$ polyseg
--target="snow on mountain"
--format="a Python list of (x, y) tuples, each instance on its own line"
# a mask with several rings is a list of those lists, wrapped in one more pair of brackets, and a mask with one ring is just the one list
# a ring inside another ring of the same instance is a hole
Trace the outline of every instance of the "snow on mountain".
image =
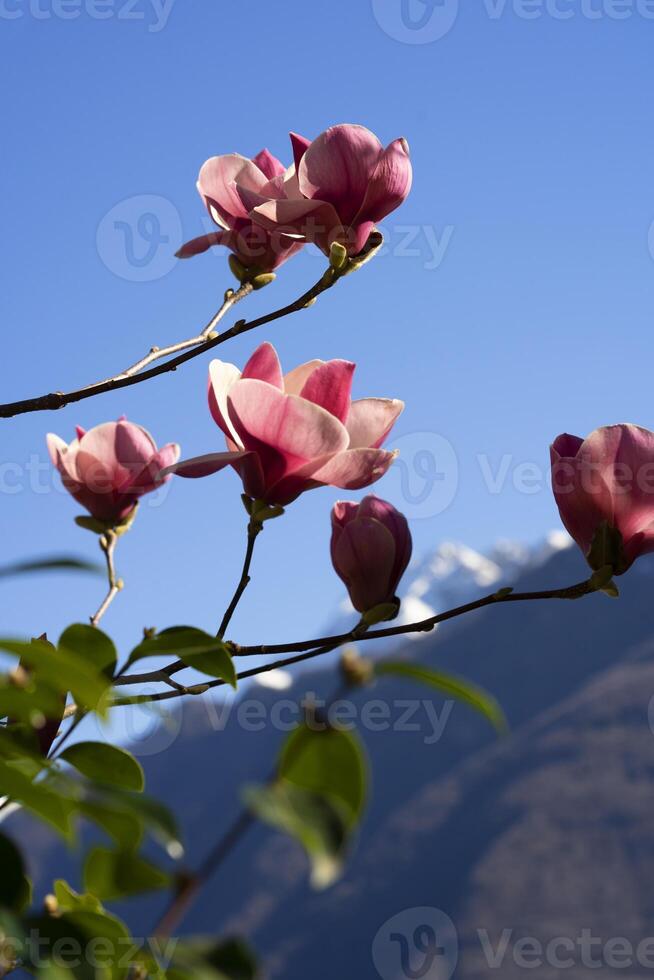
[[(496, 589), (511, 586), (523, 571), (541, 566), (555, 553), (569, 547), (573, 543), (565, 532), (558, 530), (551, 532), (541, 541), (534, 545), (505, 540), (498, 541), (488, 553), (481, 553), (459, 542), (444, 542), (431, 554), (413, 561), (406, 573), (400, 592), (402, 603), (400, 614), (393, 625), (403, 625), (429, 618), (439, 612), (467, 603)], [(345, 632), (352, 627), (356, 615), (347, 597), (340, 606), (327, 631), (331, 634)], [(396, 644), (396, 640), (376, 642), (377, 651)], [(422, 638), (425, 634), (409, 634), (416, 640)]]

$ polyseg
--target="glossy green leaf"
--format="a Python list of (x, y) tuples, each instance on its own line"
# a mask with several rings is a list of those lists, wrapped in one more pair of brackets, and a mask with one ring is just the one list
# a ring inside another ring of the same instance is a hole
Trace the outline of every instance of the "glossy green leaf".
[(72, 833), (71, 817), (75, 808), (74, 802), (55, 792), (44, 783), (34, 784), (30, 779), (7, 763), (0, 761), (0, 796), (6, 795), (12, 800), (21, 804), (27, 809), (51, 825), (65, 837), (70, 838)]
[(103, 742), (81, 742), (68, 747), (58, 757), (71, 765), (88, 778), (99, 783), (103, 783), (138, 792), (143, 792), (145, 779), (142, 767), (132, 754), (121, 748)]
[(12, 911), (20, 911), (27, 905), (31, 891), (30, 883), (26, 875), (22, 856), (17, 846), (5, 834), (0, 834), (0, 908)]
[(247, 805), (262, 821), (288, 834), (301, 844), (309, 857), (312, 868), (311, 880), (314, 887), (320, 889), (328, 887), (341, 875), (348, 839), (348, 824), (352, 815), (345, 806), (335, 799), (300, 788), (286, 781), (281, 781), (267, 786), (246, 788), (244, 798)]
[(145, 859), (131, 851), (113, 851), (103, 848), (94, 848), (87, 856), (84, 867), (84, 883), (86, 890), (94, 895), (102, 901), (108, 901), (169, 887), (171, 882), (170, 876)]
[(92, 665), (98, 673), (112, 677), (115, 671), (117, 656), (115, 645), (109, 636), (96, 627), (83, 623), (70, 625), (61, 635), (58, 646), (77, 654), (86, 662)]
[(481, 688), (461, 678), (408, 662), (385, 662), (376, 665), (375, 672), (378, 677), (387, 676), (399, 676), (425, 684), (465, 703), (484, 716), (501, 735), (507, 731), (508, 725), (504, 714), (498, 702), (489, 694)]
[(0, 639), (0, 649), (20, 657), (21, 661), (34, 671), (37, 680), (43, 682), (49, 687), (64, 694), (70, 691), (78, 704), (82, 704), (89, 709), (103, 711), (106, 707), (106, 695), (110, 682), (108, 678), (94, 667), (93, 663), (80, 653), (59, 646), (55, 649), (48, 641), (36, 640), (29, 643), (7, 639)]
[(360, 740), (355, 733), (332, 728), (324, 730), (313, 730), (306, 726), (300, 726), (289, 736), (282, 750), (279, 766), (279, 775), (300, 788), (324, 795), (338, 801), (348, 809), (348, 824), (351, 828), (359, 820), (365, 804), (367, 783), (367, 763)]
[(130, 654), (129, 662), (133, 663), (146, 657), (158, 656), (175, 657), (186, 665), (211, 676), (221, 678), (236, 688), (236, 671), (227, 645), (217, 638), (194, 627), (181, 626), (169, 628), (141, 642)]

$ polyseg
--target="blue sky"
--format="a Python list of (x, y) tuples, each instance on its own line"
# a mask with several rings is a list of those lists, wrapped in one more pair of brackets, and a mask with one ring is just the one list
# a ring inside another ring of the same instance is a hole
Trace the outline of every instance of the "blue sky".
[[(418, 0), (361, 0), (174, 3), (165, 9), (151, 0), (0, 0), (0, 75), (4, 83), (2, 176), (2, 401), (79, 385), (119, 371), (149, 348), (189, 336), (208, 319), (231, 280), (223, 252), (180, 263), (170, 257), (179, 243), (204, 231), (206, 215), (195, 189), (196, 172), (207, 156), (236, 150), (251, 156), (264, 145), (287, 160), (289, 128), (313, 137), (332, 122), (361, 122), (385, 141), (407, 136), (416, 176), (410, 200), (385, 222), (387, 252), (322, 298), (311, 310), (221, 348), (221, 356), (242, 366), (257, 341), (272, 340), (288, 368), (311, 357), (344, 357), (357, 362), (355, 394), (402, 397), (408, 406), (388, 444), (402, 449), (401, 464), (376, 489), (410, 515), (418, 555), (453, 537), (481, 549), (499, 538), (536, 539), (559, 523), (546, 482), (549, 441), (563, 429), (583, 435), (599, 424), (630, 420), (654, 428), (653, 359), (654, 258), (653, 9), (643, 0), (578, 0), (426, 4)], [(142, 627), (187, 622), (214, 630), (234, 585), (243, 550), (245, 521), (236, 474), (226, 472), (201, 482), (176, 481), (158, 507), (146, 505), (118, 550), (117, 563), (127, 585), (103, 623), (124, 650), (137, 641)], [(223, 447), (205, 404), (207, 358), (198, 358), (173, 375), (61, 410), (0, 422), (2, 561), (64, 550), (95, 557), (95, 539), (72, 523), (78, 507), (61, 492), (45, 464), (45, 433), (65, 435), (125, 413), (151, 430), (159, 442), (180, 441), (186, 457)], [(342, 493), (325, 488), (303, 496), (259, 538), (252, 585), (233, 623), (232, 637), (246, 642), (300, 638), (320, 629), (343, 593), (328, 561), (329, 507)], [(86, 619), (101, 598), (102, 582), (71, 575), (2, 583), (4, 632), (58, 634), (68, 622)], [(324, 259), (308, 250), (282, 269), (276, 283), (246, 301), (236, 315), (251, 317), (290, 301), (320, 276)], [(155, 213), (162, 237), (149, 262), (138, 222), (145, 212)]]

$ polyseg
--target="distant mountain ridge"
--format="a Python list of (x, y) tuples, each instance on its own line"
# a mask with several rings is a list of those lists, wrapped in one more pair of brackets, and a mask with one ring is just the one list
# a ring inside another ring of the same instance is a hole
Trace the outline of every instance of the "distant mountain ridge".
[[(457, 702), (447, 716), (444, 700), (430, 690), (386, 679), (352, 697), (354, 705), (383, 701), (397, 721), (399, 703), (417, 706), (413, 729), (361, 730), (371, 761), (373, 790), (359, 841), (342, 881), (324, 893), (309, 890), (306, 860), (296, 844), (258, 824), (213, 880), (186, 925), (191, 932), (245, 932), (260, 953), (268, 980), (404, 980), (411, 975), (393, 961), (398, 945), (379, 946), (387, 922), (401, 922), (391, 930), (410, 944), (426, 913), (450, 918), (456, 941), (440, 944), (459, 961), (437, 960), (421, 980), (480, 980), (490, 975), (517, 980), (527, 972), (520, 960), (520, 941), (574, 944), (565, 971), (547, 953), (528, 972), (539, 980), (563, 976), (578, 980), (598, 975), (579, 945), (585, 929), (603, 940), (593, 953), (608, 974), (641, 979), (653, 973), (636, 955), (638, 944), (654, 934), (654, 737), (650, 723), (654, 690), (654, 556), (649, 556), (620, 579), (620, 600), (597, 594), (578, 601), (541, 601), (482, 610), (392, 652), (468, 677), (497, 696), (511, 722), (511, 736), (498, 741), (485, 721)], [(234, 710), (222, 724), (215, 702), (187, 701), (177, 719), (179, 734), (160, 753), (143, 756), (149, 792), (168, 802), (180, 815), (193, 864), (237, 814), (239, 787), (264, 778), (284, 733), (268, 723), (262, 731), (247, 730)], [(515, 583), (521, 591), (560, 587), (579, 581), (589, 572), (577, 548), (558, 548), (544, 563), (524, 566)], [(41, 891), (61, 871), (76, 880), (76, 862), (41, 829), (9, 821), (28, 843)], [(282, 692), (253, 685), (243, 697), (257, 699), (270, 719), (272, 706), (313, 693), (326, 696), (334, 687), (333, 665), (293, 676), (292, 686)], [(160, 895), (121, 908), (138, 934), (146, 935), (161, 905)], [(614, 968), (604, 944), (621, 936), (633, 946), (630, 964)], [(439, 739), (434, 741), (426, 703), (447, 721)], [(500, 964), (492, 967), (487, 957), (506, 940)], [(483, 592), (498, 585), (487, 576), (479, 585)], [(450, 597), (458, 597), (454, 575)]]

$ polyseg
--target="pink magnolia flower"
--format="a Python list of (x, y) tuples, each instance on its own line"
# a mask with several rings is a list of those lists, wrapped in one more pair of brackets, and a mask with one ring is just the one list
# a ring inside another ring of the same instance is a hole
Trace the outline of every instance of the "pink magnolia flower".
[(396, 139), (385, 149), (373, 133), (361, 125), (341, 124), (329, 128), (312, 142), (292, 133), (296, 174), (285, 181), (283, 194), (268, 194), (269, 200), (263, 200), (264, 192), (245, 197), (252, 208), (251, 218), (271, 230), (280, 227), (300, 235), (307, 241), (314, 242), (327, 255), (333, 242), (338, 242), (346, 247), (350, 256), (358, 254), (364, 247), (375, 225), (404, 202), (411, 188), (412, 174), (408, 145), (405, 139)]
[(245, 492), (250, 498), (283, 506), (295, 500), (302, 492), (323, 484), (356, 490), (372, 484), (387, 471), (396, 454), (380, 448), (404, 406), (400, 400), (373, 398), (351, 401), (351, 385), (355, 365), (344, 360), (311, 361), (296, 368), (284, 376), (274, 347), (264, 342), (256, 350), (241, 373), (234, 365), (215, 360), (211, 362), (209, 372), (209, 405), (212, 416), (225, 435), (229, 451), (198, 457), (170, 467), (168, 471), (193, 478), (209, 475), (231, 464), (241, 476)]
[(614, 564), (614, 574), (624, 573), (640, 555), (654, 551), (654, 433), (636, 425), (620, 424), (597, 429), (585, 439), (566, 434), (558, 436), (551, 448), (553, 492), (564, 525), (588, 559), (597, 531), (603, 527), (619, 532), (622, 540), (618, 552), (608, 564)]
[(251, 160), (238, 154), (215, 156), (205, 162), (200, 171), (197, 187), (211, 217), (222, 230), (203, 235), (183, 245), (176, 255), (183, 259), (204, 252), (213, 245), (224, 245), (233, 252), (245, 268), (260, 273), (272, 271), (298, 251), (304, 243), (296, 237), (289, 237), (273, 225), (266, 228), (249, 216), (250, 208), (241, 199), (248, 193), (255, 193), (263, 199), (274, 199), (285, 194), (285, 167), (266, 148)]
[(348, 502), (336, 502), (332, 511), (331, 559), (335, 570), (347, 587), (354, 609), (364, 613), (383, 603), (391, 603), (395, 600), (397, 588), (411, 557), (412, 541), (406, 518), (390, 504), (373, 495), (368, 495), (360, 503)]
[(169, 444), (158, 450), (153, 438), (144, 428), (122, 418), (115, 422), (104, 423), (87, 431), (77, 426), (77, 438), (67, 445), (58, 435), (48, 434), (47, 443), (53, 465), (58, 469), (65, 487), (78, 502), (96, 519), (103, 522), (121, 522), (130, 514), (141, 496), (157, 488), (167, 479), (161, 471), (178, 460), (180, 450), (178, 444)]

